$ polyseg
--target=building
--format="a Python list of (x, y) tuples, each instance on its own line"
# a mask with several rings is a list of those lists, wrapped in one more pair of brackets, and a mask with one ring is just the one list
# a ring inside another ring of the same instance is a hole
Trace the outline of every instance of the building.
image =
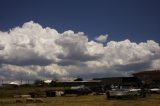
[(144, 71), (136, 73), (133, 74), (133, 76), (138, 78), (138, 79), (142, 80), (143, 83), (151, 84), (152, 83), (159, 83), (160, 85), (160, 70), (153, 70), (149, 71)]
[(141, 82), (138, 78), (134, 77), (110, 77), (108, 78), (95, 78), (92, 80), (97, 80), (101, 81), (102, 85), (110, 86), (111, 85), (125, 85), (134, 86), (138, 86), (140, 83)]
[(89, 86), (100, 86), (101, 85), (101, 81), (98, 81), (94, 80), (92, 81), (57, 81), (52, 84), (52, 86), (61, 87), (67, 87), (78, 86), (82, 85)]

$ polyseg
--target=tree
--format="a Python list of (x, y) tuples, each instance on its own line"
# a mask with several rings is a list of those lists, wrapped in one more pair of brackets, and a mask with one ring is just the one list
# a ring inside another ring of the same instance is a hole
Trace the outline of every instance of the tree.
[(83, 79), (79, 77), (74, 80), (75, 81), (83, 81)]
[(34, 84), (37, 85), (43, 85), (45, 83), (43, 82), (45, 81), (41, 80), (38, 79), (34, 81)]

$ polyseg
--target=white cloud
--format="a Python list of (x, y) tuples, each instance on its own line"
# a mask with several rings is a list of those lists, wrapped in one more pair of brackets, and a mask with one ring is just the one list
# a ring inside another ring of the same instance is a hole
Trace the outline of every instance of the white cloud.
[(108, 34), (104, 35), (100, 35), (94, 39), (97, 40), (95, 41), (102, 42), (103, 43), (107, 41), (108, 35)]
[(155, 60), (153, 61), (151, 67), (152, 65), (152, 69), (159, 70), (160, 70), (160, 59)]
[(148, 40), (147, 42), (136, 43), (129, 40), (119, 41), (120, 42), (113, 41), (109, 41), (105, 46), (100, 42), (106, 42), (108, 35), (102, 35), (96, 38), (98, 42), (88, 40), (87, 36), (82, 32), (75, 33), (75, 32), (70, 30), (63, 33), (59, 33), (54, 29), (48, 28), (44, 28), (40, 25), (31, 21), (26, 23), (21, 27), (17, 27), (12, 29), (8, 32), (0, 32), (0, 79), (13, 79), (17, 80), (22, 78), (27, 79), (55, 79), (53, 78), (64, 80), (72, 78), (79, 76), (86, 78), (100, 77), (113, 76), (126, 76), (134, 72), (147, 69), (155, 69), (159, 68), (160, 52), (160, 45), (152, 40)]

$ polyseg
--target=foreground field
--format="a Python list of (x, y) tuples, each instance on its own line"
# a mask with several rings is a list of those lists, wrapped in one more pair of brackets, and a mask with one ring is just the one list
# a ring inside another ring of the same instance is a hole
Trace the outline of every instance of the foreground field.
[(76, 96), (68, 97), (60, 97), (44, 98), (45, 103), (15, 103), (15, 99), (13, 98), (6, 98), (0, 99), (0, 106), (160, 106), (160, 95), (153, 95), (149, 96), (146, 98), (140, 98), (132, 100), (115, 100), (117, 99), (111, 100), (107, 100), (105, 95), (96, 95), (92, 96), (91, 95), (87, 96), (82, 96), (74, 97)]

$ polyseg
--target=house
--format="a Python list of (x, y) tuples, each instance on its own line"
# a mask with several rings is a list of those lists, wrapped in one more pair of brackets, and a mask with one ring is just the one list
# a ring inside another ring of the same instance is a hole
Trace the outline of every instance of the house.
[(138, 78), (138, 79), (142, 80), (143, 83), (150, 84), (157, 83), (155, 84), (160, 84), (160, 70), (151, 70), (149, 71), (145, 71), (134, 73), (133, 76)]
[(92, 80), (90, 81), (57, 81), (52, 85), (54, 86), (63, 87), (67, 87), (78, 86), (82, 85), (89, 86), (97, 86), (101, 85), (101, 81)]
[(95, 78), (92, 80), (97, 80), (101, 81), (102, 85), (108, 86), (115, 85), (122, 85), (135, 86), (139, 86), (140, 82), (141, 82), (138, 78), (134, 77), (109, 77), (107, 78)]

